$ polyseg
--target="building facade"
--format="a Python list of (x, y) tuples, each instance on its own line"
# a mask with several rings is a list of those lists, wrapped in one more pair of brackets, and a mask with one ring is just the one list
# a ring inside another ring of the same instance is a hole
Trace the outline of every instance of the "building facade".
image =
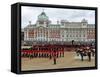
[(72, 42), (70, 41), (79, 42), (94, 42), (95, 40), (95, 25), (93, 24), (88, 24), (88, 21), (84, 19), (80, 22), (70, 22), (66, 20), (57, 21), (57, 24), (52, 24), (45, 12), (42, 12), (38, 17), (38, 18), (36, 22), (36, 24), (31, 24), (31, 22), (29, 22), (29, 26), (28, 24), (24, 29), (24, 41), (29, 41), (34, 42), (32, 41), (39, 42)]

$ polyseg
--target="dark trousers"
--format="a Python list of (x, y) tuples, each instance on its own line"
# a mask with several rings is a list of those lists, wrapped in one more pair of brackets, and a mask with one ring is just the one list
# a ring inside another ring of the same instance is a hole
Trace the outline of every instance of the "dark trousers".
[(83, 58), (83, 53), (80, 53), (81, 57), (81, 61), (85, 60)]
[(88, 56), (90, 62), (91, 60), (91, 53), (88, 53)]
[(54, 57), (54, 64), (56, 64), (56, 59)]

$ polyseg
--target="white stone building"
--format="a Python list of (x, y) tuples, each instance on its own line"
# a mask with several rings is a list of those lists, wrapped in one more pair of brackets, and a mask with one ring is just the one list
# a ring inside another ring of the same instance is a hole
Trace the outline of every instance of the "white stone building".
[(86, 42), (91, 41), (89, 42), (95, 41), (95, 25), (93, 24), (88, 24), (88, 21), (84, 19), (82, 20), (80, 21), (82, 22), (70, 22), (66, 20), (57, 21), (57, 24), (52, 24), (50, 20), (49, 21), (49, 17), (44, 13), (46, 12), (42, 12), (38, 17), (36, 24), (31, 24), (31, 22), (29, 22), (29, 26), (28, 24), (24, 29), (24, 41), (32, 41), (32, 42), (34, 41), (39, 42), (37, 41), (42, 42), (72, 42), (70, 41), (74, 40), (74, 42)]

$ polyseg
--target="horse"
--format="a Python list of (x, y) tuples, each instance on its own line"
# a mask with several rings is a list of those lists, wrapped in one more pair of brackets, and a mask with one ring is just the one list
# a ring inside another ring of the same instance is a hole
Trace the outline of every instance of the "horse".
[(81, 48), (80, 49), (76, 49), (75, 51), (78, 57), (79, 55), (81, 57), (81, 61), (85, 60), (84, 59), (84, 57), (88, 57), (89, 61), (91, 61), (91, 54), (93, 51), (93, 55), (94, 54), (93, 50), (91, 53), (91, 50), (90, 49), (86, 49), (82, 48), (84, 49)]

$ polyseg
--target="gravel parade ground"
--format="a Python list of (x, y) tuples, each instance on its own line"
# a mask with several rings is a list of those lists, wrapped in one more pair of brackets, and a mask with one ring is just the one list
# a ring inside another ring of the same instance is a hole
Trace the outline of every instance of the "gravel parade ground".
[(25, 71), (30, 70), (37, 70), (50, 69), (65, 68), (70, 68), (85, 67), (91, 67), (95, 66), (95, 57), (93, 57), (89, 63), (88, 59), (84, 59), (84, 61), (81, 61), (81, 59), (77, 59), (75, 58), (76, 54), (75, 52), (65, 52), (64, 55), (64, 57), (57, 58), (56, 60), (56, 64), (54, 66), (53, 61), (53, 59), (45, 58), (31, 58), (33, 59), (27, 58), (21, 58), (21, 67), (22, 69), (20, 70), (24, 71), (27, 70)]

